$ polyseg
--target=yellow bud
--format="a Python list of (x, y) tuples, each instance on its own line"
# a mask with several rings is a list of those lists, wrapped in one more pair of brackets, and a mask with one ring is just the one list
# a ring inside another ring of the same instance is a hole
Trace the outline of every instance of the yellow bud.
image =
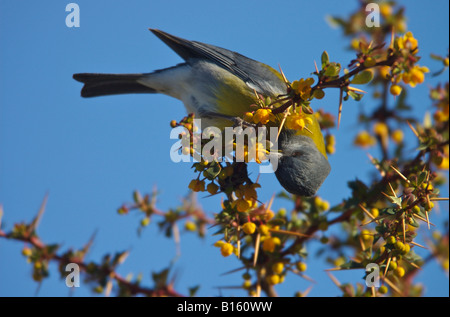
[(221, 247), (221, 252), (222, 256), (227, 257), (233, 253), (234, 249), (233, 245), (232, 245), (229, 243), (224, 243)]
[(296, 265), (297, 269), (301, 272), (303, 272), (307, 270), (307, 264), (303, 262), (297, 262)]
[(188, 231), (196, 231), (197, 226), (196, 225), (196, 224), (190, 221), (187, 221), (185, 224), (185, 229)]
[(393, 261), (391, 261), (389, 267), (389, 269), (393, 271), (397, 269), (398, 265), (397, 262)]
[(277, 274), (281, 274), (283, 272), (284, 268), (284, 264), (282, 262), (278, 262), (272, 265), (272, 269), (273, 273)]
[(243, 229), (244, 233), (250, 235), (248, 234), (253, 234), (256, 230), (256, 225), (252, 222), (249, 222), (245, 223), (242, 227), (242, 231)]
[(175, 128), (177, 125), (177, 121), (173, 120), (170, 122), (170, 126), (173, 128)]
[(258, 229), (259, 229), (260, 234), (264, 236), (269, 234), (269, 229), (267, 225), (261, 224), (263, 225), (260, 225)]
[(378, 290), (379, 293), (382, 294), (386, 294), (388, 292), (388, 288), (384, 285), (382, 285)]
[(22, 254), (27, 257), (31, 256), (32, 254), (32, 250), (30, 248), (24, 247), (22, 250)]
[(402, 143), (404, 136), (403, 131), (401, 130), (396, 130), (392, 132), (391, 137), (394, 142), (398, 144)]
[(278, 275), (274, 274), (275, 275), (271, 275), (267, 276), (266, 280), (268, 284), (273, 285), (280, 283), (280, 277)]
[(390, 89), (390, 93), (395, 96), (401, 95), (400, 94), (402, 90), (402, 87), (398, 85), (391, 85)]
[(383, 3), (379, 5), (381, 15), (386, 18), (386, 17), (390, 16), (392, 12), (392, 8), (390, 4), (386, 3)]
[(396, 276), (400, 277), (400, 278), (404, 276), (405, 274), (405, 269), (403, 267), (399, 266), (394, 272)]
[(246, 112), (244, 115), (243, 119), (248, 122), (252, 122), (253, 120), (253, 113), (249, 112)]
[(371, 57), (367, 57), (365, 61), (364, 62), (364, 66), (367, 67), (372, 67), (376, 65), (376, 60)]
[(249, 289), (251, 287), (252, 283), (250, 280), (245, 280), (243, 283), (242, 288), (245, 289)]
[(369, 241), (373, 240), (373, 236), (371, 232), (369, 230), (365, 229), (361, 231), (361, 237), (363, 241)]
[(149, 225), (150, 223), (150, 218), (148, 217), (144, 218), (141, 220), (141, 226), (145, 227)]
[(378, 122), (373, 126), (373, 130), (375, 134), (381, 137), (386, 137), (388, 134), (388, 130), (389, 132), (388, 126), (383, 122)]
[(414, 83), (418, 84), (423, 83), (424, 79), (424, 73), (418, 69), (416, 68), (415, 68), (411, 70), (411, 79)]
[(371, 213), (375, 218), (379, 216), (379, 209), (377, 208), (372, 208), (371, 211)]
[(397, 241), (395, 236), (389, 236), (386, 241), (388, 244), (393, 244), (397, 242), (395, 241)]
[(446, 57), (443, 62), (445, 67), (448, 67), (449, 65), (449, 57)]

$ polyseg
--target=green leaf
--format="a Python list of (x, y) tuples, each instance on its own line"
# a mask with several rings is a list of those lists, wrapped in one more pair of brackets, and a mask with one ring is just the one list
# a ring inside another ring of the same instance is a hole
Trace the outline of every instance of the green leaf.
[(338, 76), (340, 71), (341, 67), (339, 64), (332, 62), (334, 63), (330, 63), (326, 69), (324, 75), (328, 77), (333, 77)]
[(322, 68), (323, 68), (327, 65), (329, 64), (329, 56), (327, 52), (325, 50), (322, 54), (321, 58)]
[(373, 72), (369, 70), (365, 70), (361, 72), (356, 74), (353, 78), (351, 82), (353, 84), (360, 85), (369, 83), (373, 78)]
[(349, 96), (356, 101), (358, 101), (362, 99), (363, 95), (350, 90), (348, 91), (347, 92), (348, 96)]
[(216, 165), (210, 166), (207, 170), (206, 168), (206, 173), (207, 173), (209, 177), (207, 178), (212, 179), (213, 179), (218, 176), (221, 171), (221, 168), (219, 164), (214, 164)]
[(418, 177), (417, 186), (419, 186), (426, 180), (427, 176), (428, 173), (425, 171), (424, 171), (420, 173)]

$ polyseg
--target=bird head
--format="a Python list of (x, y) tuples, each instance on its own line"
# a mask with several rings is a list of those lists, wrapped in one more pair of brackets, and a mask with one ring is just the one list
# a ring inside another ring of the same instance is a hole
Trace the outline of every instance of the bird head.
[[(278, 165), (275, 174), (281, 185), (290, 193), (301, 196), (313, 196), (327, 177), (330, 172), (331, 168), (325, 153), (324, 149), (320, 148), (323, 144), (323, 138), (319, 130), (320, 135), (297, 134), (294, 130), (284, 129), (280, 134), (278, 141), (278, 147), (279, 151), (278, 160)], [(316, 142), (321, 140), (322, 142)]]

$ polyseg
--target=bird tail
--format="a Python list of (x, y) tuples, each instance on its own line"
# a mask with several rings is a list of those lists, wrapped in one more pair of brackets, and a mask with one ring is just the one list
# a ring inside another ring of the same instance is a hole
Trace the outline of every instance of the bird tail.
[(145, 74), (112, 74), (90, 73), (78, 73), (73, 75), (73, 78), (78, 81), (84, 83), (81, 93), (81, 97), (92, 97), (109, 95), (141, 93), (156, 93), (159, 91), (143, 85), (138, 82)]

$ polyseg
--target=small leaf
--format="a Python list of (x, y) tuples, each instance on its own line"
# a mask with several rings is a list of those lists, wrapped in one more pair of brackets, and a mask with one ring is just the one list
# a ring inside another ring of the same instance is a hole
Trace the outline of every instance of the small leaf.
[(421, 172), (418, 177), (417, 186), (419, 186), (424, 182), (427, 177), (427, 172), (423, 171), (425, 172)]
[(329, 56), (327, 52), (325, 50), (322, 54), (321, 58), (322, 68), (323, 68), (327, 65), (329, 64)]
[(373, 72), (370, 70), (365, 70), (361, 72), (356, 74), (353, 78), (351, 82), (353, 84), (355, 84), (360, 85), (369, 83), (373, 78)]
[(363, 95), (364, 94), (360, 94), (350, 90), (348, 91), (347, 92), (348, 96), (349, 96), (356, 101), (358, 101), (362, 99)]

